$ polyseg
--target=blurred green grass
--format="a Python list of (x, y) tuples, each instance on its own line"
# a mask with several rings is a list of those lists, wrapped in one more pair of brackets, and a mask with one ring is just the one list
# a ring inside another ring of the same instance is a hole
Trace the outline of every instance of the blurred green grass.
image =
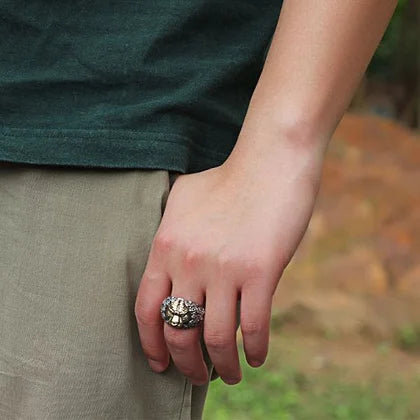
[(290, 420), (420, 420), (420, 377), (415, 377), (408, 380), (397, 379), (397, 377), (373, 378), (349, 381), (340, 368), (329, 368), (323, 373), (305, 372), (289, 360), (281, 363), (281, 354), (271, 354), (271, 363), (267, 363), (259, 368), (253, 368), (246, 364), (241, 345), (239, 346), (243, 378), (241, 382), (234, 386), (226, 385), (219, 379), (211, 383), (204, 411), (204, 420), (269, 420), (273, 419)]

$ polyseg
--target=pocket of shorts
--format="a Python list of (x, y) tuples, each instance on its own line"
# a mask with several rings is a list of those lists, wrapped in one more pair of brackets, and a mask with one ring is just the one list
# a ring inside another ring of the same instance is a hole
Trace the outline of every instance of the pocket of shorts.
[(170, 170), (169, 172), (168, 170), (169, 182), (169, 188), (171, 189), (176, 179), (181, 173), (176, 171)]
[(161, 210), (161, 215), (163, 216), (166, 206), (166, 205), (170, 190), (171, 190), (174, 183), (176, 179), (181, 173), (176, 171), (169, 170), (166, 170), (167, 181), (167, 186), (164, 192), (163, 191)]

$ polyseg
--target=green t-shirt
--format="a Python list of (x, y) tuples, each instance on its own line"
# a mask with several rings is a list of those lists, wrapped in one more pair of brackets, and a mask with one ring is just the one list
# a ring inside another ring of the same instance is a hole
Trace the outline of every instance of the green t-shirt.
[(0, 160), (41, 164), (75, 165), (82, 166), (168, 169), (185, 173), (200, 171), (222, 164), (229, 155), (235, 143), (253, 91), (258, 80), (281, 7), (281, 0), (132, 0), (0, 0)]

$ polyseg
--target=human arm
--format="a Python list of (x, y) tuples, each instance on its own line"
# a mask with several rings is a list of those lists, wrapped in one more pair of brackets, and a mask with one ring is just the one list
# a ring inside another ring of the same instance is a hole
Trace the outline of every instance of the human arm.
[(236, 300), (241, 299), (241, 328), (247, 360), (252, 366), (260, 366), (265, 360), (268, 350), (271, 301), (281, 275), (294, 253), (306, 229), (311, 215), (319, 184), (325, 150), (336, 126), (346, 109), (396, 7), (397, 0), (285, 0), (263, 70), (253, 94), (242, 128), (233, 151), (223, 165), (199, 173), (179, 175), (169, 195), (161, 223), (153, 241), (147, 265), (138, 291), (135, 309), (143, 349), (147, 357), (158, 362), (151, 365), (154, 370), (161, 371), (167, 368), (170, 354), (177, 367), (196, 384), (204, 383), (208, 378), (199, 342), (201, 328), (178, 330), (163, 323), (159, 311), (160, 302), (170, 294), (205, 303), (204, 339), (210, 356), (219, 374), (226, 383), (239, 383), (241, 375), (236, 342)]

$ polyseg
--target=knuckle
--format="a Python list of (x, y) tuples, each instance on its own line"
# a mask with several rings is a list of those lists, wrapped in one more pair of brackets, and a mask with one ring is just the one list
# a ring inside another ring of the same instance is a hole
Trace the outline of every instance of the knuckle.
[(260, 257), (241, 255), (240, 257), (232, 255), (228, 253), (220, 253), (217, 258), (218, 265), (222, 272), (230, 273), (235, 272), (245, 273), (246, 277), (259, 278), (264, 276), (267, 270), (267, 265), (264, 258)]
[(253, 278), (260, 278), (264, 276), (266, 272), (267, 268), (267, 265), (261, 258), (257, 258), (253, 257), (255, 258), (248, 258), (244, 260), (242, 266), (245, 271), (247, 275)]
[(234, 270), (240, 267), (240, 263), (235, 257), (228, 253), (224, 252), (217, 254), (217, 262), (218, 266), (222, 271), (223, 272), (229, 272)]
[(174, 331), (170, 330), (169, 331), (165, 333), (165, 338), (168, 345), (173, 350), (177, 352), (183, 352), (190, 348), (191, 346), (191, 341), (189, 337), (184, 337), (186, 336), (179, 335), (178, 331)]
[[(155, 274), (152, 273), (152, 270), (146, 270), (143, 274), (141, 278), (141, 283), (145, 282), (149, 282), (153, 283), (157, 281), (160, 277), (157, 273)], [(139, 299), (140, 297), (140, 295), (136, 295), (138, 296)]]
[(173, 249), (175, 244), (175, 242), (173, 236), (168, 233), (164, 232), (162, 233), (158, 233), (155, 237), (153, 241), (153, 246), (156, 251), (160, 253), (164, 253), (169, 251)]
[(219, 333), (210, 333), (212, 332), (205, 334), (205, 343), (207, 348), (214, 351), (222, 351), (230, 346), (233, 340), (229, 337)]
[(183, 253), (182, 262), (183, 266), (188, 269), (189, 268), (193, 268), (197, 266), (198, 264), (204, 260), (204, 252), (201, 251), (196, 248), (192, 247), (190, 247)]
[(161, 355), (162, 353), (162, 349), (156, 347), (149, 344), (143, 344), (142, 342), (142, 346), (143, 352), (146, 358), (149, 359), (155, 360), (157, 361), (162, 359)]
[(136, 305), (134, 310), (136, 319), (139, 325), (148, 326), (155, 326), (159, 324), (160, 320), (156, 315), (156, 311), (154, 309)]
[(246, 335), (256, 335), (260, 334), (263, 330), (263, 326), (261, 323), (253, 321), (247, 321), (243, 323), (242, 322), (241, 327), (242, 333)]

